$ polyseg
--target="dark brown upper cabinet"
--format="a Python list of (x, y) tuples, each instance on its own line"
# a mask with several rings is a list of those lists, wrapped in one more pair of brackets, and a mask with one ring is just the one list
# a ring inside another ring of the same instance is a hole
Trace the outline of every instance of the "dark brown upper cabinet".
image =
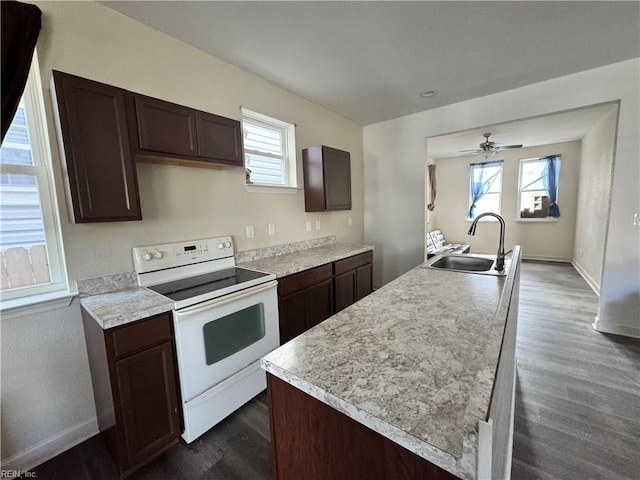
[(57, 119), (63, 165), (66, 171), (65, 180), (71, 220), (78, 223), (142, 220), (136, 173), (133, 160), (127, 124), (125, 103), (128, 92), (119, 88), (56, 71), (54, 71), (52, 90), (54, 108), (58, 111)]
[(351, 179), (350, 156), (348, 152), (325, 146), (315, 146), (303, 150), (304, 187), (305, 191), (305, 211), (310, 212), (340, 210), (348, 210), (352, 209), (351, 196)]
[(196, 116), (195, 111), (186, 107), (145, 96), (134, 94), (135, 114), (139, 147), (141, 151), (190, 156), (198, 156), (196, 129)]
[(161, 100), (133, 93), (130, 105), (131, 131), (137, 142), (133, 147), (137, 158), (163, 158), (172, 163), (171, 159), (179, 159), (188, 163), (233, 165), (242, 166), (244, 162), (242, 151), (242, 139), (241, 126), (239, 121), (204, 112)]
[(197, 111), (196, 114), (196, 120), (198, 144), (198, 152), (200, 157), (213, 159), (243, 166), (244, 164), (242, 145), (242, 132), (240, 122), (213, 114)]

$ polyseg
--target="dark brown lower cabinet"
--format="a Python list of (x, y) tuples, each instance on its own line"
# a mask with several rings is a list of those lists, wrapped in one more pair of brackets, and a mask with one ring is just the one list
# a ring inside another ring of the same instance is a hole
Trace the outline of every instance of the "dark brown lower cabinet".
[(178, 375), (172, 317), (170, 312), (110, 329), (105, 330), (83, 309), (82, 314), (99, 427), (102, 435), (122, 475), (127, 476), (178, 442), (183, 426), (178, 385)]
[(370, 251), (281, 278), (278, 284), (280, 343), (283, 344), (357, 301), (372, 292), (372, 267), (373, 255)]
[(328, 264), (282, 278), (279, 282), (278, 288), (279, 298), (280, 343), (283, 344), (331, 316), (334, 312), (333, 301), (333, 292), (332, 269), (330, 264)]
[(356, 292), (356, 271), (354, 270), (334, 277), (335, 301), (335, 305), (336, 313), (340, 311), (354, 303)]
[(372, 292), (372, 269), (373, 253), (370, 251), (334, 262), (333, 266), (334, 272), (335, 307), (336, 313), (356, 302)]
[(332, 408), (272, 375), (267, 373), (268, 396), (274, 479), (295, 479), (316, 480), (399, 479), (452, 480), (458, 478), (451, 474)]

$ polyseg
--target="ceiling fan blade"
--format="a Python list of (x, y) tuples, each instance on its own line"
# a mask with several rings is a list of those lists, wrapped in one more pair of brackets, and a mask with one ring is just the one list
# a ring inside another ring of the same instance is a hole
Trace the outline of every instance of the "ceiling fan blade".
[(460, 155), (464, 157), (469, 156), (473, 156), (478, 155), (482, 153), (482, 151), (472, 151), (469, 153), (465, 153), (462, 155)]
[(459, 152), (482, 152), (482, 150), (478, 149), (468, 149), (464, 150), (460, 150)]
[(497, 150), (512, 149), (516, 149), (521, 148), (524, 146), (522, 145), (505, 145), (496, 148)]

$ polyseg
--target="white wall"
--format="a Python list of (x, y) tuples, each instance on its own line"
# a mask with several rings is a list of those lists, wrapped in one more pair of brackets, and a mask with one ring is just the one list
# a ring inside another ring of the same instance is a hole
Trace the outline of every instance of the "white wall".
[(606, 250), (601, 289), (598, 329), (607, 331), (640, 336), (640, 228), (632, 225), (633, 216), (640, 208), (640, 170), (638, 136), (640, 128), (640, 58), (630, 60), (431, 110), (364, 127), (365, 187), (365, 241), (375, 245), (376, 283), (386, 283), (423, 261), (424, 193), (425, 138), (478, 127), (517, 120), (612, 101), (620, 100), (620, 112), (615, 153), (610, 222), (607, 232)]
[[(580, 141), (575, 141), (513, 150), (506, 150), (492, 160), (504, 160), (501, 195), (501, 214), (505, 222), (505, 250), (510, 250), (515, 245), (521, 245), (523, 257), (550, 260), (568, 261), (572, 258), (580, 159)], [(467, 232), (471, 222), (467, 218), (469, 203), (469, 165), (479, 160), (467, 157), (436, 159), (438, 184), (437, 221), (434, 228), (441, 229), (449, 242), (470, 244), (472, 252), (496, 254), (499, 235), (499, 223), (481, 221), (474, 236), (468, 236)], [(520, 159), (529, 159), (558, 153), (562, 156), (560, 174), (558, 202), (562, 217), (550, 222), (528, 221), (516, 220), (518, 216), (517, 205), (518, 180)]]
[(612, 107), (611, 112), (595, 125), (582, 140), (581, 165), (578, 193), (578, 204), (572, 262), (596, 292), (599, 293), (605, 252), (606, 228), (608, 221), (611, 190), (614, 152), (618, 112), (617, 107)]
[[(243, 168), (220, 170), (161, 165), (139, 164), (138, 171), (143, 221), (76, 225), (68, 223), (62, 186), (60, 162), (50, 104), (47, 113), (53, 152), (54, 170), (62, 214), (62, 227), (67, 266), (71, 280), (132, 271), (131, 246), (230, 234), (234, 236), (237, 251), (333, 235), (340, 241), (361, 242), (363, 238), (363, 199), (362, 128), (306, 100), (132, 20), (95, 2), (38, 2), (43, 14), (43, 27), (37, 45), (45, 96), (48, 101), (51, 70), (55, 69), (235, 119), (240, 119), (240, 106), (296, 124), (296, 138), (301, 179), (301, 149), (307, 146), (325, 144), (351, 152), (353, 210), (305, 214), (303, 192), (287, 195), (246, 193)], [(2, 468), (32, 466), (60, 449), (95, 432), (95, 414), (79, 310), (77, 301), (70, 307), (2, 322)], [(321, 220), (321, 230), (306, 233), (305, 220)], [(255, 226), (255, 239), (245, 239), (245, 225)], [(276, 237), (267, 237), (267, 223), (276, 223)], [(353, 218), (353, 226), (348, 226), (348, 217)]]

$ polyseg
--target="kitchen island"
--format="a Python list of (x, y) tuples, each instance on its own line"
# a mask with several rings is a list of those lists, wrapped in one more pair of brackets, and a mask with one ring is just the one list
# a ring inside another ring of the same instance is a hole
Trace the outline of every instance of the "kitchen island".
[(417, 477), (479, 479), (508, 477), (510, 468), (515, 368), (515, 341), (519, 279), (520, 251), (516, 246), (506, 277), (455, 272), (418, 267), (264, 357), (262, 363), (268, 374), (271, 429), (275, 478), (410, 478)]

